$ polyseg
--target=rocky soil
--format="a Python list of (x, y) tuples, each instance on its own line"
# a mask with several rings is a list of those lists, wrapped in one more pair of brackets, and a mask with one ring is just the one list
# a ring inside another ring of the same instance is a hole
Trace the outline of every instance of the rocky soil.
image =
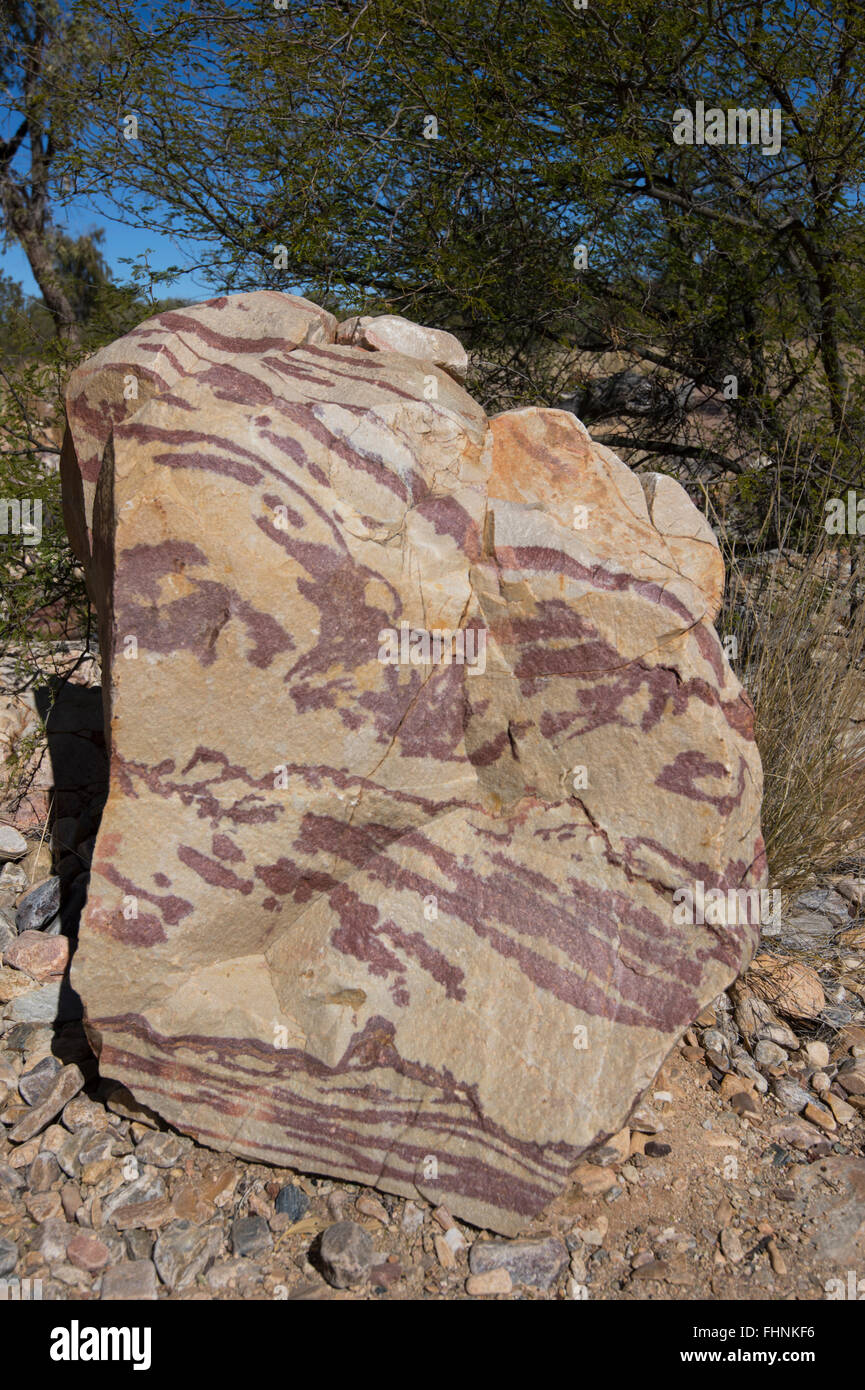
[(447, 1211), (340, 1182), (321, 1179), (208, 1151), (139, 1108), (123, 1086), (100, 1076), (81, 1024), (79, 1002), (65, 983), (70, 939), (83, 896), (95, 825), (87, 810), (55, 824), (54, 850), (0, 826), (0, 949), (0, 1274), (11, 1297), (38, 1288), (43, 1299), (583, 1299), (823, 1298), (848, 1296), (849, 1274), (865, 1267), (865, 884), (845, 879), (802, 896), (743, 978), (688, 1029), (625, 1128), (576, 1169), (570, 1188), (519, 1239), (505, 1240), (454, 1221)]

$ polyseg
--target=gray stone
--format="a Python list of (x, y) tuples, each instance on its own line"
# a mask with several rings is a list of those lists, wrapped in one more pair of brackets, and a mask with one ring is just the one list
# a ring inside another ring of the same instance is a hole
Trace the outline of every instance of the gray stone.
[(35, 1193), (46, 1192), (60, 1179), (61, 1171), (55, 1155), (49, 1151), (41, 1151), (33, 1160), (28, 1169), (28, 1182), (31, 1191)]
[(171, 1290), (187, 1287), (202, 1273), (221, 1250), (223, 1243), (222, 1231), (218, 1228), (198, 1226), (187, 1220), (177, 1220), (168, 1225), (156, 1241), (153, 1254), (153, 1261), (161, 1280)]
[(360, 1284), (367, 1279), (372, 1263), (374, 1247), (371, 1235), (355, 1222), (341, 1221), (327, 1228), (321, 1236), (319, 1252), (322, 1271), (328, 1283), (337, 1288), (345, 1288)]
[(0, 861), (13, 861), (21, 858), (27, 851), (27, 843), (23, 836), (13, 826), (6, 824), (0, 824)]
[(12, 946), (17, 937), (17, 933), (14, 921), (14, 915), (8, 911), (0, 908), (0, 957)]
[(170, 1132), (157, 1132), (144, 1136), (138, 1144), (135, 1153), (140, 1162), (163, 1168), (171, 1168), (179, 1164), (190, 1148), (190, 1141)]
[(81, 1018), (83, 1013), (80, 997), (64, 978), (47, 983), (36, 989), (18, 996), (7, 1008), (6, 1018), (15, 1022), (58, 1023)]
[(778, 1078), (772, 1082), (771, 1088), (773, 1093), (785, 1108), (792, 1113), (801, 1113), (807, 1105), (812, 1103), (813, 1098), (806, 1089), (787, 1078)]
[(134, 1228), (125, 1232), (125, 1246), (130, 1260), (151, 1260), (154, 1242), (154, 1236), (148, 1231), (142, 1228)]
[(157, 1299), (157, 1288), (156, 1267), (151, 1259), (137, 1259), (118, 1263), (106, 1270), (102, 1276), (101, 1301), (152, 1301)]
[(45, 1057), (32, 1068), (22, 1073), (18, 1080), (19, 1093), (26, 1103), (31, 1106), (39, 1103), (47, 1097), (56, 1078), (62, 1069), (62, 1064), (54, 1055)]
[(106, 1198), (102, 1203), (103, 1216), (106, 1221), (110, 1221), (115, 1211), (123, 1206), (153, 1201), (166, 1195), (166, 1188), (163, 1179), (157, 1175), (144, 1175), (128, 1183), (123, 1184)]
[(787, 1054), (783, 1047), (771, 1041), (761, 1040), (756, 1043), (754, 1049), (754, 1058), (760, 1066), (770, 1067), (788, 1062)]
[(551, 1236), (537, 1239), (493, 1240), (476, 1241), (472, 1246), (469, 1257), (470, 1270), (474, 1275), (500, 1268), (506, 1269), (514, 1282), (545, 1290), (551, 1287), (568, 1265), (569, 1255), (564, 1241)]
[(44, 880), (32, 888), (18, 903), (16, 914), (16, 927), (19, 933), (28, 930), (40, 930), (58, 913), (60, 906), (60, 878), (55, 875)]
[(15, 1269), (19, 1256), (18, 1246), (11, 1240), (4, 1237), (0, 1237), (0, 1276), (4, 1276), (9, 1274)]
[(263, 1217), (255, 1215), (235, 1219), (231, 1227), (231, 1238), (233, 1254), (240, 1257), (252, 1257), (266, 1253), (273, 1248), (273, 1240), (267, 1223)]
[(40, 1225), (33, 1242), (32, 1248), (38, 1252), (49, 1265), (65, 1258), (66, 1249), (71, 1239), (78, 1234), (80, 1228), (59, 1217), (49, 1217)]
[(12, 1142), (21, 1143), (33, 1137), (43, 1129), (59, 1114), (70, 1099), (83, 1087), (85, 1079), (81, 1069), (75, 1063), (62, 1069), (53, 1082), (46, 1096), (27, 1113), (10, 1132), (9, 1137)]
[(277, 1196), (275, 1203), (275, 1209), (276, 1213), (288, 1215), (292, 1222), (302, 1219), (309, 1207), (309, 1199), (306, 1193), (299, 1187), (293, 1184), (288, 1184), (281, 1189)]

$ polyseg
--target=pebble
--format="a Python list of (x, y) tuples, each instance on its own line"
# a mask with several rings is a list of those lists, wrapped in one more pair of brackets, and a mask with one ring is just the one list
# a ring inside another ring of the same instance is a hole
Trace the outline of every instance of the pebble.
[(409, 1237), (413, 1237), (422, 1228), (424, 1221), (424, 1211), (408, 1200), (404, 1207), (401, 1224), (402, 1229)]
[(440, 1264), (443, 1268), (448, 1270), (456, 1268), (456, 1260), (455, 1253), (444, 1235), (436, 1233), (433, 1238), (434, 1247)]
[(805, 1044), (805, 1051), (809, 1061), (815, 1066), (821, 1069), (825, 1068), (829, 1064), (830, 1058), (829, 1046), (824, 1042), (811, 1040)]
[(369, 1233), (353, 1221), (341, 1221), (330, 1226), (322, 1233), (319, 1250), (319, 1256), (324, 1276), (331, 1285), (338, 1288), (346, 1288), (362, 1283), (368, 1276), (372, 1264), (373, 1252), (373, 1242)]
[(655, 1134), (663, 1131), (664, 1127), (663, 1123), (650, 1106), (642, 1103), (633, 1113), (629, 1121), (630, 1129), (646, 1134)]
[(780, 1078), (773, 1081), (771, 1088), (774, 1094), (785, 1108), (792, 1113), (801, 1113), (811, 1101), (811, 1096), (804, 1088), (787, 1078)]
[(106, 1270), (102, 1277), (101, 1301), (126, 1301), (157, 1300), (157, 1272), (154, 1262), (148, 1258), (121, 1262)]
[(648, 1157), (661, 1158), (665, 1157), (671, 1153), (671, 1144), (654, 1140), (650, 1140), (645, 1144), (644, 1152)]
[(78, 1268), (94, 1274), (104, 1268), (110, 1258), (110, 1252), (107, 1246), (100, 1240), (95, 1237), (83, 1232), (71, 1239), (66, 1250), (66, 1257), (69, 1262)]
[(58, 876), (51, 876), (35, 886), (18, 903), (16, 913), (16, 927), (18, 932), (37, 931), (46, 926), (58, 912), (60, 907), (60, 880)]
[(473, 1274), (468, 1277), (465, 1284), (466, 1292), (471, 1296), (481, 1296), (511, 1293), (513, 1282), (507, 1268), (499, 1267), (480, 1274)]
[(237, 1256), (247, 1258), (266, 1253), (273, 1248), (273, 1239), (267, 1222), (259, 1215), (236, 1218), (231, 1225), (231, 1240), (233, 1253)]
[(37, 1134), (49, 1124), (64, 1108), (67, 1103), (83, 1087), (85, 1079), (81, 1070), (75, 1063), (62, 1069), (56, 1077), (44, 1098), (31, 1109), (14, 1127), (8, 1137), (14, 1143), (21, 1143)]
[(729, 1051), (730, 1044), (728, 1039), (725, 1034), (716, 1028), (709, 1028), (703, 1033), (702, 1040), (703, 1047), (708, 1051), (712, 1051), (724, 1053)]
[(804, 1109), (804, 1115), (805, 1119), (827, 1131), (834, 1132), (837, 1127), (836, 1121), (833, 1115), (821, 1105), (811, 1102)]
[(275, 1201), (275, 1213), (288, 1215), (292, 1223), (301, 1220), (309, 1208), (309, 1198), (302, 1188), (294, 1184), (287, 1184), (280, 1189)]
[(44, 1151), (37, 1154), (28, 1168), (28, 1182), (31, 1192), (39, 1193), (48, 1191), (54, 1184), (60, 1180), (61, 1172), (55, 1156), (49, 1151)]
[(757, 1098), (748, 1091), (740, 1090), (731, 1095), (730, 1104), (735, 1113), (742, 1118), (759, 1118), (762, 1113), (761, 1105)]
[(19, 1258), (19, 1251), (17, 1245), (11, 1240), (5, 1237), (0, 1237), (0, 1277), (10, 1274), (14, 1270)]
[(470, 1249), (469, 1262), (471, 1274), (482, 1274), (494, 1269), (506, 1269), (514, 1282), (541, 1289), (549, 1289), (568, 1266), (569, 1254), (564, 1242), (558, 1238), (553, 1236), (541, 1239), (519, 1239), (508, 1241), (496, 1239), (475, 1241)]
[(31, 1247), (38, 1252), (49, 1265), (64, 1259), (67, 1246), (69, 1242), (77, 1232), (77, 1228), (59, 1217), (48, 1219), (41, 1224)]
[(33, 1067), (22, 1073), (18, 1079), (18, 1090), (24, 1101), (31, 1106), (37, 1104), (46, 1098), (63, 1066), (55, 1056), (49, 1056), (44, 1058)]
[(15, 1022), (36, 1023), (51, 1025), (82, 1018), (82, 1006), (80, 998), (68, 983), (65, 977), (51, 979), (37, 988), (33, 988), (15, 998), (5, 1011), (6, 1018)]
[(572, 1175), (572, 1179), (586, 1196), (600, 1196), (607, 1192), (616, 1185), (616, 1174), (608, 1168), (598, 1167), (588, 1162), (578, 1164)]
[(865, 1095), (865, 1059), (856, 1059), (849, 1063), (845, 1063), (839, 1068), (836, 1079), (838, 1083), (848, 1095), (860, 1096)]
[(830, 1090), (825, 1096), (826, 1102), (839, 1124), (845, 1124), (852, 1120), (856, 1114), (856, 1110), (845, 1101), (836, 1095)]
[(14, 861), (20, 859), (27, 851), (27, 842), (17, 829), (7, 824), (1, 824), (0, 829), (0, 861)]
[(171, 1168), (177, 1166), (189, 1150), (189, 1141), (168, 1131), (157, 1131), (148, 1133), (137, 1145), (135, 1155), (139, 1163), (148, 1164), (161, 1168)]
[(772, 1041), (762, 1040), (756, 1043), (754, 1047), (754, 1059), (760, 1066), (769, 1067), (787, 1063), (787, 1054), (783, 1047)]
[(357, 1200), (355, 1204), (357, 1212), (386, 1226), (390, 1220), (388, 1213), (380, 1200), (370, 1193), (363, 1193)]
[(176, 1220), (169, 1225), (160, 1233), (153, 1250), (153, 1262), (161, 1280), (170, 1290), (186, 1287), (193, 1283), (199, 1273), (203, 1273), (222, 1248), (223, 1239), (221, 1230), (214, 1227), (201, 1227), (184, 1220)]
[(40, 981), (62, 974), (69, 962), (69, 942), (66, 937), (58, 935), (47, 936), (39, 931), (26, 931), (17, 936), (4, 955), (4, 963)]
[(744, 1256), (744, 1251), (739, 1233), (730, 1227), (721, 1231), (719, 1240), (721, 1249), (725, 1257), (733, 1264), (740, 1263)]

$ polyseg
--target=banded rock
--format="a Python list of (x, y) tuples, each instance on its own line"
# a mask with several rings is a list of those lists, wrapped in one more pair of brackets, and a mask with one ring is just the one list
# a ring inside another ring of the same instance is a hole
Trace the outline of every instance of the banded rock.
[[(95, 845), (88, 901), (71, 973), (103, 1071), (174, 1125), (214, 1148), (426, 1198), (465, 1220), (513, 1235), (560, 1191), (585, 1150), (620, 1130), (676, 1038), (749, 962), (757, 928), (676, 925), (672, 893), (696, 880), (724, 889), (766, 882), (759, 818), (761, 775), (749, 705), (712, 629), (724, 576), (711, 532), (673, 479), (640, 480), (565, 411), (529, 409), (492, 418), (430, 357), (340, 341), (320, 309), (289, 296), (237, 296), (155, 318), (81, 368), (70, 389), (65, 500), (73, 534), (94, 539), (82, 553), (101, 622), (112, 785)], [(132, 371), (150, 383), (135, 403), (118, 398), (116, 384)], [(441, 630), (461, 632), (462, 651), (447, 663)]]

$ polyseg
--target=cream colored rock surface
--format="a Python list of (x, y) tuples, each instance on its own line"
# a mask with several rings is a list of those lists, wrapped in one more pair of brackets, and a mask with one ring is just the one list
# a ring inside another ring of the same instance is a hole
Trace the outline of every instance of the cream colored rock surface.
[(427, 360), (440, 367), (462, 383), (465, 379), (468, 367), (467, 353), (457, 338), (446, 331), (423, 327), (399, 316), (388, 315), (379, 317), (357, 316), (344, 320), (337, 328), (336, 341), (343, 344), (363, 347), (373, 350), (395, 351), (407, 356)]
[[(88, 575), (98, 605), (110, 690), (111, 790), (96, 842), (89, 898), (72, 972), (104, 1075), (119, 1079), (141, 1103), (213, 1147), (426, 1198), (468, 1221), (512, 1235), (561, 1189), (587, 1148), (619, 1132), (675, 1039), (750, 960), (757, 927), (677, 925), (672, 896), (683, 885), (760, 886), (765, 880), (753, 714), (710, 625), (705, 563), (678, 501), (655, 526), (640, 481), (567, 413), (531, 409), (487, 419), (479, 405), (432, 360), (379, 347), (296, 340), (275, 348), (238, 301), (222, 310), (243, 327), (215, 368), (180, 375), (120, 418), (108, 393), (89, 421), (87, 439), (103, 440)], [(110, 348), (113, 372), (140, 361), (133, 334)], [(67, 504), (84, 529), (87, 506), (73, 487)], [(574, 504), (588, 504), (588, 526), (574, 527)], [(311, 310), (286, 296), (285, 320)], [(181, 349), (160, 336), (159, 353), (174, 360)], [(456, 653), (440, 633), (459, 633)]]

